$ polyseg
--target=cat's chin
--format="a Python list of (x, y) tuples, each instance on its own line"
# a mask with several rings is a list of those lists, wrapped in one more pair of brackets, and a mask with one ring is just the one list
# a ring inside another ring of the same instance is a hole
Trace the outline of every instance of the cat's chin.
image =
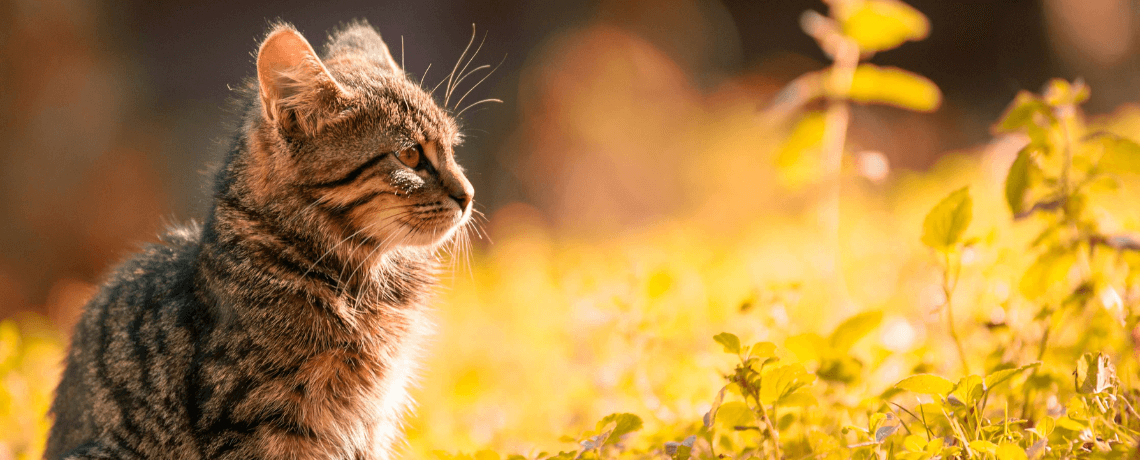
[(425, 228), (419, 227), (406, 229), (407, 233), (402, 242), (402, 246), (424, 248), (435, 248), (443, 245), (452, 240), (456, 235), (459, 229), (466, 223), (467, 215), (460, 215), (450, 222), (444, 222)]

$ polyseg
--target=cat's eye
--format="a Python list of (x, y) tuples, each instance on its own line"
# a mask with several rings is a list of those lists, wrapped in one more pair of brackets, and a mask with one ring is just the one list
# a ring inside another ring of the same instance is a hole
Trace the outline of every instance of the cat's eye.
[(405, 165), (410, 168), (415, 169), (418, 167), (421, 161), (422, 153), (422, 147), (418, 145), (404, 149), (396, 153), (397, 158)]

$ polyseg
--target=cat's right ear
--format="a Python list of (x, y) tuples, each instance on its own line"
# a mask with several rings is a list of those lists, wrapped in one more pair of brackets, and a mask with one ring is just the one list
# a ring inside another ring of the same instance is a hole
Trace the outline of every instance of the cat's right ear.
[(310, 136), (319, 132), (325, 122), (334, 114), (338, 99), (344, 96), (344, 90), (328, 71), (306, 39), (290, 25), (280, 25), (270, 32), (259, 48), (257, 59), (257, 68), (260, 96), (265, 120), (275, 124), (286, 133)]

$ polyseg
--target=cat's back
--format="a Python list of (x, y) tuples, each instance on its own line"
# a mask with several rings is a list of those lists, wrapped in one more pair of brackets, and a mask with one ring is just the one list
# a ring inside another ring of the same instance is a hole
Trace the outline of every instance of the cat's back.
[(45, 453), (46, 458), (56, 459), (94, 438), (110, 438), (122, 445), (131, 445), (144, 457), (151, 457), (150, 450), (176, 448), (190, 441), (177, 434), (190, 432), (185, 408), (179, 404), (187, 390), (196, 339), (210, 321), (208, 313), (198, 300), (194, 288), (195, 263), (200, 243), (201, 229), (193, 225), (173, 229), (163, 237), (162, 243), (148, 245), (139, 253), (117, 267), (85, 309), (74, 330), (65, 369), (52, 406), (55, 419)]

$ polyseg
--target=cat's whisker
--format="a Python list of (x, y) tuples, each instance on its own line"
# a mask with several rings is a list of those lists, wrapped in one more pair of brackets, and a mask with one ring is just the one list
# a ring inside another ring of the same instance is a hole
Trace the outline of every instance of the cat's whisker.
[(421, 76), (421, 78), (419, 84), (420, 87), (423, 88), (423, 84), (427, 74), (430, 70), (432, 64), (430, 62)]
[(483, 212), (473, 207), (471, 217), (469, 220), (472, 229), (481, 240), (485, 238), (489, 242), (493, 243), (490, 239), (489, 235), (484, 227), (483, 224), (490, 221)]
[[(348, 278), (344, 278), (344, 273), (349, 263), (354, 263), (353, 259), (356, 252), (364, 245), (356, 245), (352, 250), (349, 255), (343, 262), (341, 270), (338, 275), (339, 281), (346, 290), (348, 285), (352, 283), (352, 280), (356, 272), (356, 268), (350, 273)], [(416, 210), (407, 210), (392, 215), (388, 217), (388, 221), (383, 223), (377, 230), (382, 232), (392, 227), (400, 222), (398, 218), (413, 214)], [(395, 206), (387, 209), (397, 209), (412, 206), (410, 205), (404, 205), (400, 206)], [(373, 253), (384, 246), (384, 243), (380, 243), (373, 251)], [(346, 292), (344, 289), (337, 291), (342, 294)], [(367, 261), (371, 254), (363, 259)]]
[[(464, 80), (476, 72), (490, 68), (492, 66), (486, 64), (475, 67), (468, 72), (462, 75), (456, 79), (454, 83), (454, 87), (450, 88), (446, 96), (453, 94), (454, 88), (458, 86)], [(458, 103), (455, 105), (458, 106)]]
[[(373, 255), (378, 251), (386, 247), (388, 241), (393, 238), (396, 234), (391, 234), (384, 240), (374, 248), (360, 261), (356, 263), (356, 267), (350, 273), (348, 279), (343, 282), (346, 288), (359, 269), (368, 263)], [(394, 215), (389, 218), (390, 220), (379, 230), (386, 230), (397, 224), (401, 223), (399, 217), (410, 214), (415, 211), (408, 211), (403, 213)], [(361, 295), (364, 283), (359, 289), (355, 296), (354, 310), (357, 306)], [(357, 246), (353, 251), (358, 250), (362, 246)], [(347, 267), (342, 267), (341, 275), (343, 275), (343, 270)], [(342, 293), (347, 293), (347, 291), (342, 291)]]
[(454, 116), (457, 118), (461, 116), (461, 115), (469, 109), (481, 104), (486, 103), (492, 102), (503, 103), (503, 101), (499, 99), (495, 98), (487, 98), (489, 99), (484, 99), (473, 103), (469, 105)]
[[(456, 107), (460, 106), (465, 98), (473, 91), (477, 88), (501, 66), (505, 61), (508, 55), (504, 55), (503, 60), (493, 68), (478, 81), (462, 95), (455, 105)], [(469, 75), (480, 68), (485, 68), (490, 66), (484, 65), (472, 71)]]
[(302, 275), (303, 278), (310, 273), (313, 268), (315, 268), (318, 263), (335, 250), (342, 244), (347, 241), (365, 231), (366, 231), (375, 225), (375, 223), (363, 227), (342, 239), (326, 251), (311, 264)]
[(467, 220), (460, 229), (457, 230), (459, 243), (458, 246), (467, 270), (470, 274), (473, 272), (471, 264), (471, 254), (470, 235), (471, 221)]
[[(399, 234), (393, 233), (383, 242), (374, 249), (354, 271), (354, 272), (363, 266), (372, 256), (379, 249), (386, 246), (387, 242), (388, 241), (395, 238)], [(406, 228), (402, 236), (406, 236), (417, 233), (422, 224), (423, 223), (417, 223), (410, 228), (411, 229)], [(356, 309), (359, 301), (359, 295), (357, 301), (353, 308)], [(390, 272), (389, 275), (393, 275)]]
[[(480, 43), (472, 54), (463, 65), (463, 67), (459, 70), (458, 75), (462, 76), (468, 73), (467, 70), (468, 67), (475, 59), (485, 43), (487, 36), (486, 32), (481, 40), (480, 38)], [(474, 23), (473, 25), (473, 35), (475, 34)], [(458, 85), (458, 79), (455, 84)]]
[(472, 260), (472, 248), (470, 235), (473, 228), (472, 221), (468, 220), (464, 225), (462, 230), (462, 249), (466, 265), (466, 269), (471, 280), (474, 281), (474, 272)]
[[(474, 42), (476, 35), (475, 28), (475, 24), (472, 24), (473, 30), (472, 35), (467, 45), (457, 61), (451, 72), (432, 89), (431, 94), (434, 95), (435, 91), (443, 84), (447, 82), (449, 86), (453, 78), (461, 63), (465, 57), (471, 46)], [(444, 106), (446, 106), (445, 102)]]
[[(355, 273), (367, 263), (375, 252), (382, 248), (385, 245), (381, 244), (376, 246), (357, 266), (349, 276), (351, 277), (355, 276)], [(358, 287), (357, 292), (354, 298), (353, 310), (358, 311), (359, 306), (363, 293), (363, 289), (368, 285), (362, 282), (360, 287)]]
[[(448, 94), (456, 73), (463, 62), (475, 39), (477, 34), (476, 33), (475, 25), (473, 22), (472, 27), (472, 35), (467, 45), (456, 62), (451, 71), (446, 78), (447, 88), (444, 95)], [(447, 107), (447, 100), (445, 96), (445, 100), (443, 106)]]
[(455, 238), (451, 239), (451, 245), (454, 249), (454, 254), (451, 258), (451, 279), (455, 279), (455, 273), (459, 267), (459, 256), (463, 256), (463, 227), (456, 229), (456, 233)]
[(459, 76), (453, 83), (449, 83), (448, 89), (446, 93), (444, 105), (445, 109), (448, 105), (448, 100), (460, 82), (472, 73), (478, 70), (480, 68), (472, 69), (470, 73), (466, 71), (469, 65), (474, 61), (485, 42), (487, 36), (486, 32), (478, 46), (472, 54), (463, 65), (462, 69), (458, 71)]

